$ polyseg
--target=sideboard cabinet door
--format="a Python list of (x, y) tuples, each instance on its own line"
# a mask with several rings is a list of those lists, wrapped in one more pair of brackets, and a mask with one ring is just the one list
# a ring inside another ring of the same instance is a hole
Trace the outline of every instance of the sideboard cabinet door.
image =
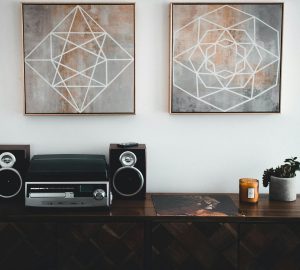
[(109, 270), (113, 269), (115, 270), (119, 269), (142, 270), (143, 268), (144, 245), (143, 240), (144, 234), (143, 223), (66, 223), (58, 224), (58, 247), (59, 269), (71, 270), (82, 269), (96, 270), (103, 269)]
[(13, 270), (17, 269), (34, 270), (57, 270), (57, 256), (56, 233), (56, 224), (50, 223), (16, 222), (18, 223), (0, 223), (0, 268), (4, 270)]
[(152, 232), (152, 265), (154, 270), (169, 270), (173, 269), (184, 270), (233, 270), (237, 269), (238, 229), (238, 224), (222, 223), (209, 223), (197, 222), (189, 223), (175, 222), (173, 223), (157, 223), (153, 225)]
[(273, 223), (258, 223), (240, 224), (240, 242), (239, 246), (240, 264), (240, 270), (299, 270), (300, 268), (300, 223), (287, 223), (283, 224)]

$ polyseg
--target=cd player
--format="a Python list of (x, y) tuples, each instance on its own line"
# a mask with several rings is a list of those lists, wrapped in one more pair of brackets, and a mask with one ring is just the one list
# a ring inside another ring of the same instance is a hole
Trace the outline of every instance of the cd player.
[(36, 155), (32, 158), (27, 175), (25, 179), (25, 205), (32, 207), (109, 207), (112, 202), (112, 197), (107, 172), (107, 165), (104, 155), (90, 155), (74, 154), (70, 155), (65, 154), (61, 155)]

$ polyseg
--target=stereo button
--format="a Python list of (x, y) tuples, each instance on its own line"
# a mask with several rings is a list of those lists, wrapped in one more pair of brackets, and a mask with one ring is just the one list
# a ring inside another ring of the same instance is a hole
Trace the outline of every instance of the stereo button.
[(95, 200), (102, 200), (105, 196), (106, 195), (104, 190), (100, 189), (96, 189), (93, 193), (93, 196)]

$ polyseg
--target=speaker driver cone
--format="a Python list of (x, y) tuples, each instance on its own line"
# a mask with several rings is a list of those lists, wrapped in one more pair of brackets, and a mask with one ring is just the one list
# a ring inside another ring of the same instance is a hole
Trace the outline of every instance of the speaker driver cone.
[(18, 171), (13, 168), (1, 168), (0, 171), (0, 197), (5, 198), (10, 198), (16, 196), (20, 191), (22, 187), (22, 179)]
[(140, 191), (143, 187), (144, 183), (144, 179), (143, 175), (137, 168), (133, 167), (120, 167), (115, 173), (113, 177), (113, 186), (116, 192), (123, 196), (127, 196), (128, 197), (133, 196), (140, 192)]

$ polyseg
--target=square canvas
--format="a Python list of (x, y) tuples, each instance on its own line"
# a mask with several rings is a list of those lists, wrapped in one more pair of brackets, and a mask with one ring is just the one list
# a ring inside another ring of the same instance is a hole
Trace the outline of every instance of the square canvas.
[(283, 19), (283, 3), (247, 3), (235, 4), (215, 3), (211, 4), (191, 3), (172, 3), (171, 7), (170, 78), (170, 113), (280, 113), (281, 81), (282, 29)]
[(25, 114), (59, 114), (135, 114), (135, 66), (134, 62), (135, 50), (135, 5), (130, 3), (122, 4), (72, 4), (66, 3), (58, 4), (22, 3), (23, 27), (24, 77), (25, 101)]

